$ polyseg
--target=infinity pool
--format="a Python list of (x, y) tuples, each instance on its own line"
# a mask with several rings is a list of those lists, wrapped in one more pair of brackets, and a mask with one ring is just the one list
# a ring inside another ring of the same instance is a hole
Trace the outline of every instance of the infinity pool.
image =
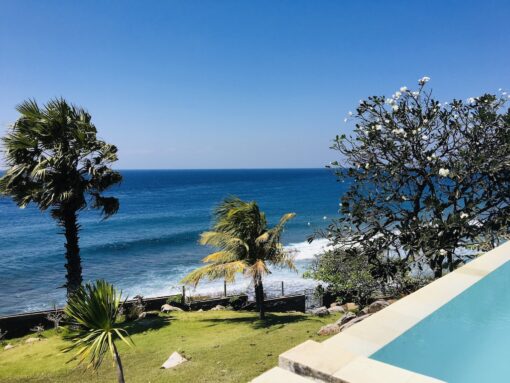
[(373, 359), (452, 383), (510, 382), (510, 262), (507, 262), (456, 297), (400, 336), (370, 356)]

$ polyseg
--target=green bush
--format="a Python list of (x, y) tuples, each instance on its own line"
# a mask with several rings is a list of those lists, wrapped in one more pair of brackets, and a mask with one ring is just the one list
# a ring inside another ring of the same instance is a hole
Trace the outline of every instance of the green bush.
[(232, 296), (229, 301), (229, 305), (235, 310), (239, 310), (243, 308), (245, 305), (246, 301), (242, 295), (234, 295), (236, 296)]
[(166, 303), (170, 305), (181, 304), (183, 303), (183, 298), (182, 294), (178, 294), (176, 295), (171, 296), (167, 299)]

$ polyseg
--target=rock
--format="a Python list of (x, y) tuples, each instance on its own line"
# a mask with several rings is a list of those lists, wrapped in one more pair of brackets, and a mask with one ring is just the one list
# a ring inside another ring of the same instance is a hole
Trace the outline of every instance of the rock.
[(319, 335), (332, 335), (336, 334), (340, 332), (340, 326), (339, 326), (335, 323), (331, 324), (329, 324), (321, 327), (317, 333)]
[(185, 362), (187, 362), (187, 359), (185, 358), (177, 352), (173, 352), (169, 358), (165, 361), (161, 367), (161, 368), (168, 369), (175, 367)]
[(330, 313), (327, 308), (323, 306), (312, 310), (311, 313), (312, 315), (322, 317), (330, 315)]
[(145, 319), (145, 318), (147, 314), (146, 312), (141, 312), (143, 313), (140, 313), (137, 319), (138, 320), (140, 320)]
[(345, 309), (343, 307), (339, 306), (330, 306), (332, 307), (328, 308), (328, 312), (331, 314), (336, 313), (345, 313)]
[(391, 305), (392, 304), (396, 302), (398, 300), (396, 299), (389, 299), (388, 298), (387, 303)]
[(389, 306), (389, 303), (384, 300), (377, 300), (369, 305), (367, 308), (367, 313), (371, 314), (379, 311), (388, 306)]
[(347, 312), (345, 315), (336, 322), (334, 323), (338, 326), (341, 326), (354, 319), (355, 317), (356, 319), (356, 314), (355, 314), (351, 312)]
[(212, 311), (219, 311), (226, 310), (226, 307), (221, 305), (218, 305), (209, 310)]
[(34, 343), (40, 341), (40, 338), (39, 338), (29, 337), (31, 338), (27, 338), (25, 341), (25, 343)]
[(330, 307), (335, 307), (340, 306), (342, 305), (338, 302), (334, 302), (332, 303), (331, 303)]
[(357, 313), (357, 316), (361, 316), (365, 315), (369, 313), (369, 309), (368, 306), (364, 308)]
[(168, 304), (165, 304), (161, 306), (161, 312), (166, 313), (174, 311), (183, 311), (182, 309), (174, 306), (172, 306)]
[(148, 312), (144, 312), (140, 313), (137, 319), (137, 320), (148, 319), (154, 318), (159, 316), (159, 313), (157, 312), (152, 311)]
[(367, 315), (360, 316), (353, 319), (344, 324), (345, 325), (340, 326), (340, 332), (345, 330), (346, 329), (359, 322), (360, 322), (370, 316), (372, 314), (365, 314)]
[(342, 306), (345, 310), (346, 311), (354, 312), (359, 310), (359, 306), (357, 304), (350, 302), (348, 303), (347, 303)]
[(15, 347), (11, 344), (7, 344), (4, 348), (4, 350), (9, 350), (14, 348)]
[(199, 309), (198, 312), (203, 312), (204, 310), (203, 309)]

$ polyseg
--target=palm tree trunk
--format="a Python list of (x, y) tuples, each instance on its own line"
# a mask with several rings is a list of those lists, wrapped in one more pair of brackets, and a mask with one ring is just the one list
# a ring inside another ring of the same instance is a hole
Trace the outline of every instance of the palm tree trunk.
[(115, 343), (113, 343), (114, 354), (114, 358), (116, 366), (116, 368), (118, 383), (125, 383), (124, 376), (123, 368), (121, 360), (116, 347)]
[(258, 277), (256, 277), (254, 281), (255, 289), (255, 296), (256, 300), (257, 308), (259, 312), (259, 319), (264, 320), (265, 318), (264, 297), (262, 279), (259, 275)]
[(66, 280), (67, 295), (68, 297), (74, 293), (82, 284), (82, 271), (79, 245), (78, 244), (79, 238), (78, 234), (79, 230), (79, 226), (77, 222), (77, 215), (75, 210), (64, 210), (60, 217), (60, 224), (64, 229), (64, 233), (66, 240), (65, 249), (66, 247), (66, 264), (65, 266), (67, 271)]

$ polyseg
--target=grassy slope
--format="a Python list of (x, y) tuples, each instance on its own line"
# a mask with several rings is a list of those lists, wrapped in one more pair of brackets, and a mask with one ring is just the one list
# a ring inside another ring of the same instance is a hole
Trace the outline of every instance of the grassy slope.
[[(276, 365), (278, 354), (308, 339), (319, 339), (315, 332), (324, 324), (333, 322), (339, 316), (330, 316), (324, 319), (302, 314), (270, 314), (266, 323), (258, 322), (255, 313), (226, 311), (222, 312), (210, 312), (177, 313), (166, 317), (138, 322), (129, 329), (136, 346), (131, 349), (120, 343), (120, 351), (124, 366), (127, 382), (208, 382), (245, 382)], [(90, 370), (85, 371), (82, 367), (76, 368), (76, 362), (66, 363), (72, 355), (60, 353), (60, 349), (67, 343), (48, 330), (43, 341), (32, 344), (24, 344), (22, 339), (11, 341), (17, 347), (10, 350), (0, 350), (0, 382), (115, 382), (115, 372), (109, 358), (97, 374)], [(173, 351), (178, 351), (191, 361), (171, 370), (164, 370), (159, 368)]]

